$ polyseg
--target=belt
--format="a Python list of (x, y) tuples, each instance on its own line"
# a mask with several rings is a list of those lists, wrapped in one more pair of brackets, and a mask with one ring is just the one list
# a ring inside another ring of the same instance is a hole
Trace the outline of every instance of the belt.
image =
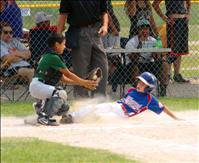
[(43, 83), (46, 82), (42, 79), (39, 79), (37, 80)]
[(95, 23), (83, 26), (82, 27), (82, 28), (86, 27), (90, 28), (95, 27), (99, 24), (101, 23), (99, 22), (95, 22)]
[(172, 14), (168, 16), (170, 17), (168, 18), (186, 18), (187, 16), (187, 14)]

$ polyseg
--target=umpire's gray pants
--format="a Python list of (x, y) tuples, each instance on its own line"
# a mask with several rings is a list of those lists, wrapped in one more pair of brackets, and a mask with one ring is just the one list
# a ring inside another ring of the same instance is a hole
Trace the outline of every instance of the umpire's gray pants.
[[(95, 24), (96, 25), (81, 28), (81, 30), (79, 40), (79, 48), (75, 49), (72, 50), (72, 63), (74, 70), (75, 74), (83, 78), (87, 75), (90, 70), (96, 67), (100, 67), (102, 69), (103, 77), (95, 93), (103, 95), (106, 95), (106, 88), (108, 76), (108, 63), (106, 53), (105, 53), (101, 37), (99, 36), (98, 31), (100, 27), (99, 23)], [(79, 86), (75, 86), (74, 89), (74, 96), (77, 97), (89, 97), (88, 90)]]

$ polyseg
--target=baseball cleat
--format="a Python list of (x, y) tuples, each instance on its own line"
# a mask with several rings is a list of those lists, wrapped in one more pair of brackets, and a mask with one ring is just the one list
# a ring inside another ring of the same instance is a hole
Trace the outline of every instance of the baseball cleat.
[(48, 119), (50, 118), (46, 116), (45, 113), (41, 112), (40, 114), (39, 112), (39, 115), (37, 119), (37, 122), (42, 125), (51, 126), (58, 126), (59, 125), (56, 121), (55, 119)]

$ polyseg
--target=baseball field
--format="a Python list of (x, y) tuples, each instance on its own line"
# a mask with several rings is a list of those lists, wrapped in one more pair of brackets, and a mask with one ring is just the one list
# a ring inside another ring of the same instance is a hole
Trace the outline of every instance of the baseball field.
[[(121, 119), (111, 114), (97, 116), (93, 114), (86, 117), (77, 123), (53, 127), (24, 125), (24, 119), (31, 118), (35, 118), (32, 108), (30, 103), (2, 104), (1, 131), (2, 144), (1, 149), (3, 162), (16, 162), (100, 162), (135, 162), (133, 161), (148, 163), (160, 162), (185, 163), (197, 163), (198, 161), (198, 99), (189, 99), (177, 98), (175, 99), (160, 99), (163, 103), (166, 102), (169, 107), (175, 112), (175, 114), (186, 120), (184, 121), (176, 121), (165, 115), (163, 113), (159, 116), (149, 111), (144, 112), (144, 113), (127, 120)], [(88, 104), (89, 100), (81, 102), (73, 103), (71, 109), (77, 109), (84, 105)], [(52, 149), (49, 149), (49, 142), (56, 142)], [(57, 153), (56, 157), (48, 156), (53, 153)], [(73, 147), (84, 147), (83, 149), (75, 148)], [(46, 141), (48, 142), (40, 142), (40, 140)], [(24, 154), (20, 152), (24, 150)], [(13, 114), (15, 109), (16, 114)], [(113, 154), (118, 154), (118, 156)]]
[[(148, 111), (127, 120), (118, 118), (111, 114), (98, 116), (91, 114), (78, 122), (73, 124), (68, 124), (57, 126), (37, 126), (24, 124), (24, 119), (35, 120), (36, 116), (32, 108), (32, 102), (27, 101), (12, 103), (1, 103), (1, 163), (34, 163), (48, 162), (59, 163), (91, 163), (125, 163), (129, 162), (150, 163), (199, 163), (199, 110), (198, 89), (192, 92), (191, 85), (186, 86), (180, 84), (181, 94), (185, 95), (185, 91), (190, 91), (189, 94), (197, 92), (197, 98), (179, 98), (171, 97), (160, 99), (160, 101), (167, 105), (175, 114), (185, 120), (181, 121), (176, 121), (167, 116), (163, 112), (160, 116)], [(197, 80), (196, 84), (198, 84), (199, 69), (198, 65), (199, 61), (198, 52), (199, 37), (198, 32), (199, 26), (198, 3), (193, 1), (191, 12), (191, 18), (189, 24), (189, 43), (190, 55), (184, 56), (182, 63), (182, 72), (183, 76)], [(57, 7), (52, 6), (57, 1), (18, 1), (19, 4), (31, 4), (35, 3), (34, 8), (28, 5), (23, 7), (30, 10), (30, 15), (23, 16), (24, 28), (31, 29), (34, 25), (35, 14), (39, 11), (43, 11), (52, 16), (52, 25), (56, 25), (59, 12)], [(120, 37), (127, 37), (129, 31), (130, 23), (128, 18), (125, 14), (123, 6), (115, 6), (114, 8), (121, 25)], [(71, 101), (71, 111), (75, 110), (89, 103), (95, 103), (100, 101), (79, 101), (77, 102)], [(154, 13), (155, 20), (158, 26), (164, 22)], [(179, 94), (178, 89), (170, 91)], [(37, 4), (45, 4), (45, 5), (38, 7)], [(169, 89), (179, 88), (179, 84), (175, 87)]]

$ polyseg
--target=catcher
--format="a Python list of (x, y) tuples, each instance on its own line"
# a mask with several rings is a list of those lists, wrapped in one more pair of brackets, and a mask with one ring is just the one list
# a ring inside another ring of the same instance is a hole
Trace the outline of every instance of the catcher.
[[(36, 70), (33, 78), (30, 84), (29, 88), (30, 94), (39, 101), (33, 104), (33, 105), (37, 114), (38, 114), (37, 122), (44, 125), (59, 125), (52, 117), (55, 115), (62, 116), (61, 122), (65, 122), (69, 123), (71, 122), (70, 118), (67, 114), (69, 107), (67, 103), (67, 93), (62, 89), (57, 88), (56, 86), (60, 80), (64, 83), (74, 84), (75, 85), (79, 85), (87, 89), (91, 90), (95, 90), (98, 85), (99, 81), (93, 73), (88, 76), (89, 80), (80, 78), (76, 75), (68, 70), (66, 66), (63, 62), (61, 56), (65, 48), (65, 38), (61, 34), (53, 33), (48, 40), (49, 51), (44, 54), (38, 63), (38, 66)], [(96, 73), (96, 72), (100, 73), (99, 68), (93, 72)], [(90, 78), (96, 78), (94, 80)]]
[(75, 121), (77, 121), (83, 117), (90, 114), (94, 114), (98, 115), (110, 113), (114, 113), (116, 115), (120, 117), (127, 118), (134, 116), (148, 109), (149, 110), (153, 111), (154, 113), (159, 114), (163, 112), (170, 116), (171, 117), (176, 120), (181, 120), (181, 119), (177, 117), (170, 111), (168, 107), (160, 103), (151, 93), (152, 90), (155, 89), (157, 80), (155, 76), (152, 74), (148, 72), (143, 72), (140, 76), (136, 77), (138, 78), (138, 82), (136, 88), (130, 88), (125, 96), (121, 99), (115, 102), (109, 103), (105, 103), (94, 105), (90, 105), (80, 109), (80, 110), (71, 113), (71, 117), (75, 123)]

